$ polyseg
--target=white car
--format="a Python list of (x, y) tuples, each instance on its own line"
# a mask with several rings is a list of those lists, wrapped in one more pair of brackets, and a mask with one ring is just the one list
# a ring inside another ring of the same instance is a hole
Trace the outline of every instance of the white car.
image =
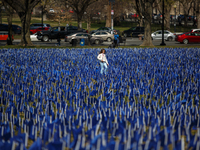
[(190, 32), (200, 32), (200, 29), (191, 29)]
[[(175, 34), (170, 32), (171, 31), (165, 30), (164, 31), (164, 39), (170, 41), (175, 40)], [(159, 30), (151, 34), (152, 40), (162, 39), (162, 30)]]
[(50, 13), (54, 13), (55, 12), (54, 9), (50, 8), (49, 11)]
[(31, 42), (32, 41), (39, 41), (37, 38), (37, 33), (30, 35)]

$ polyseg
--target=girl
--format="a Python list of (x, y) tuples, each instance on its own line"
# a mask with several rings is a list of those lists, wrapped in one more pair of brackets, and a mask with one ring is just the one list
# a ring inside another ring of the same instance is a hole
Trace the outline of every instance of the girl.
[(107, 66), (109, 65), (105, 54), (106, 54), (106, 53), (105, 49), (102, 49), (97, 57), (98, 60), (100, 60), (101, 72), (99, 73), (103, 74), (103, 72), (106, 76), (107, 72)]

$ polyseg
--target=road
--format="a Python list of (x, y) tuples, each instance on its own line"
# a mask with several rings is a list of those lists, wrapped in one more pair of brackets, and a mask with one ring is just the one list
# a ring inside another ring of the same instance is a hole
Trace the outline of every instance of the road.
[[(141, 45), (143, 41), (142, 41), (137, 38), (127, 38), (126, 40), (126, 44), (124, 45), (129, 46), (137, 46)], [(54, 40), (48, 42), (44, 42), (33, 40), (35, 41), (32, 41), (34, 45), (47, 46), (51, 47), (56, 45), (58, 41)], [(167, 47), (168, 46), (183, 46), (183, 44), (178, 43), (180, 42), (172, 41), (165, 41)], [(61, 41), (61, 46), (65, 46), (68, 47), (73, 46), (67, 42), (64, 42), (63, 38)], [(153, 40), (153, 44), (156, 46), (159, 46), (161, 42), (161, 40)], [(99, 46), (108, 46), (112, 43), (110, 42), (104, 42)], [(192, 44), (188, 44), (188, 46), (200, 46), (200, 43), (194, 43)], [(17, 39), (13, 41), (13, 44), (19, 44), (21, 40)], [(5, 42), (0, 42), (0, 46), (3, 46), (7, 43)], [(120, 44), (123, 45), (125, 44)]]

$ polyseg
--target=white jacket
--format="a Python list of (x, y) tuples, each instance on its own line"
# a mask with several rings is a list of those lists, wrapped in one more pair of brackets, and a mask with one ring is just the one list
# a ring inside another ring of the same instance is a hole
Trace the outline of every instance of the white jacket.
[(107, 65), (108, 63), (108, 62), (105, 54), (101, 53), (97, 56), (97, 59), (101, 61), (106, 62)]

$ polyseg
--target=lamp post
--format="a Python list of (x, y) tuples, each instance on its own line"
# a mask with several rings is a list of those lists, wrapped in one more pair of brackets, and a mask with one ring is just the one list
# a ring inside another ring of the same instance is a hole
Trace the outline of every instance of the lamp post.
[(42, 4), (42, 32), (43, 30), (43, 12), (44, 6)]
[(162, 41), (160, 45), (163, 46), (165, 46), (166, 45), (164, 41), (164, 0), (162, 2)]
[(176, 7), (178, 6), (174, 5), (175, 16), (174, 21), (174, 33), (176, 33)]
[(111, 34), (113, 34), (113, 16), (114, 16), (113, 3), (116, 1), (114, 0), (109, 0), (109, 1), (111, 4)]

